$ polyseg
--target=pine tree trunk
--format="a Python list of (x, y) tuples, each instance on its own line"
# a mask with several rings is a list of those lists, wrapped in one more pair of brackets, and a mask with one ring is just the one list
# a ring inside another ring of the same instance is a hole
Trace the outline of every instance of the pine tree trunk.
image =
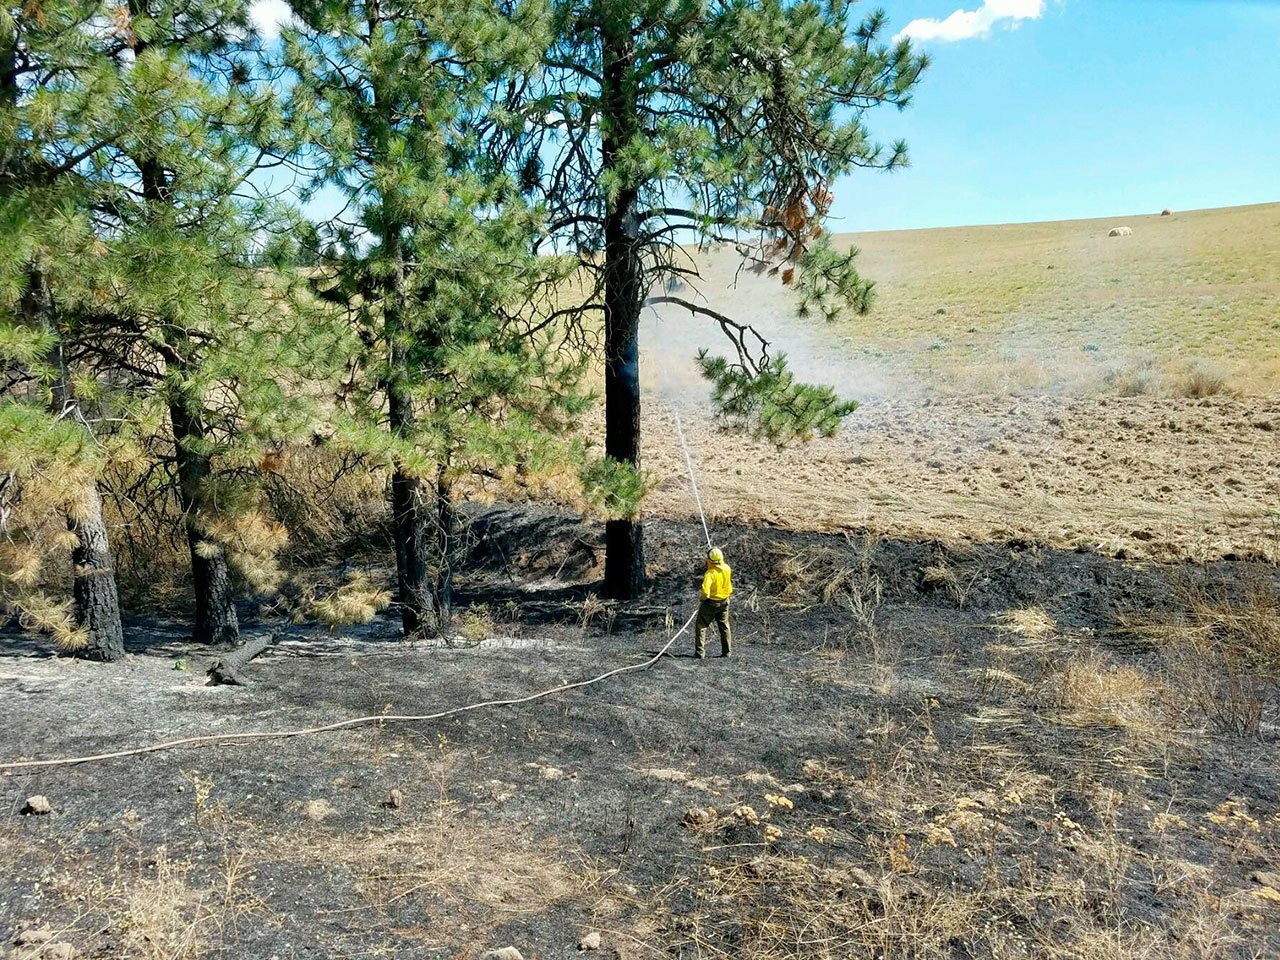
[(443, 465), (438, 470), (436, 488), (436, 549), (437, 571), (433, 593), (438, 629), (442, 634), (448, 632), (452, 620), (453, 604), (453, 570), (457, 540), (457, 517), (452, 498), (452, 486)]
[(425, 498), (430, 489), (419, 478), (408, 475), (398, 466), (393, 472), (391, 490), (397, 558), (397, 574), (403, 630), (406, 638), (438, 636), (438, 625), (435, 617), (428, 560), (432, 520)]
[(180, 503), (185, 517), (185, 530), (191, 558), (195, 612), (194, 638), (196, 642), (208, 644), (235, 644), (239, 637), (239, 627), (231, 571), (223, 548), (209, 541), (202, 527), (205, 486), (211, 474), (211, 461), (199, 448), (206, 433), (198, 405), (190, 397), (178, 395), (172, 399), (169, 406), (174, 435), (179, 484)]
[(114, 565), (103, 514), (101, 497), (96, 484), (90, 483), (86, 489), (84, 501), (74, 515), (68, 517), (68, 528), (77, 538), (72, 553), (74, 567), (73, 596), (76, 623), (88, 634), (88, 644), (76, 654), (87, 659), (109, 662), (121, 659), (124, 655), (123, 633)]
[[(639, 320), (645, 290), (639, 243), (638, 196), (633, 186), (625, 184), (605, 216), (605, 290), (604, 294), (606, 457), (640, 467), (640, 439)], [(603, 107), (607, 121), (603, 124), (602, 159), (605, 170), (615, 169), (619, 150), (629, 142), (638, 125), (637, 97), (632, 59), (634, 44), (625, 18), (605, 17), (602, 48), (604, 57)], [(643, 527), (638, 520), (618, 519), (607, 522), (604, 594), (611, 599), (631, 600), (645, 589)]]
[[(72, 551), (73, 577), (72, 585), (74, 621), (87, 635), (87, 643), (76, 655), (109, 663), (124, 657), (123, 633), (114, 564), (102, 508), (102, 500), (96, 482), (89, 481), (79, 501), (67, 514), (67, 528), (76, 538)], [(83, 416), (71, 389), (63, 351), (63, 341), (57, 325), (46, 277), (40, 269), (33, 267), (29, 272), (29, 284), (23, 299), (23, 310), (30, 322), (52, 333), (55, 341), (45, 361), (53, 372), (50, 396), (51, 411), (58, 416), (72, 417), (83, 423)]]

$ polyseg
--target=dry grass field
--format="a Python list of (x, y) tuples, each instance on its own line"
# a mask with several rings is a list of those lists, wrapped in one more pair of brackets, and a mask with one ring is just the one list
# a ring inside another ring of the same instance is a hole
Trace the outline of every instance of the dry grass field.
[[(822, 530), (863, 527), (935, 537), (986, 539), (1028, 538), (1140, 557), (1277, 556), (1280, 494), (1280, 203), (1253, 207), (1101, 220), (869, 234), (840, 238), (861, 248), (863, 272), (877, 280), (880, 295), (872, 315), (828, 326), (792, 319), (788, 292), (769, 277), (738, 276), (728, 251), (706, 253), (699, 293), (715, 308), (758, 325), (801, 373), (865, 402), (837, 438), (785, 450), (716, 434), (707, 414), (707, 393), (691, 361), (699, 345), (717, 346), (718, 333), (669, 311), (646, 318), (644, 379), (649, 392), (646, 461), (664, 481), (650, 508), (682, 516), (689, 512), (669, 410), (678, 404), (691, 430), (709, 504), (720, 516)], [(1108, 238), (1111, 225), (1132, 225), (1131, 237)]]
[[(1098, 220), (870, 234), (849, 238), (863, 250), (863, 270), (879, 284), (880, 298), (875, 315), (842, 331), (849, 356), (882, 365), (925, 390), (956, 394), (1011, 391), (1140, 392), (1179, 396), (1197, 392), (1192, 374), (1200, 372), (1222, 379), (1224, 389), (1249, 395), (1280, 392), (1280, 203), (1259, 206)], [(1108, 238), (1110, 227), (1132, 226), (1132, 237)]]
[[(1211, 389), (1254, 395), (1280, 392), (1280, 203), (1256, 206), (1109, 219), (841, 235), (836, 245), (860, 249), (860, 271), (876, 281), (878, 297), (871, 315), (816, 329), (786, 320), (788, 293), (769, 277), (737, 276), (734, 255), (718, 250), (698, 258), (705, 280), (700, 290), (710, 303), (739, 318), (759, 323), (807, 374), (825, 376), (857, 398), (1015, 393), (1145, 393), (1179, 397)], [(687, 342), (693, 334), (676, 329), (673, 312), (659, 342)], [(1107, 233), (1115, 225), (1132, 226), (1133, 236), (1110, 239)], [(655, 374), (651, 383), (660, 389), (671, 382)]]

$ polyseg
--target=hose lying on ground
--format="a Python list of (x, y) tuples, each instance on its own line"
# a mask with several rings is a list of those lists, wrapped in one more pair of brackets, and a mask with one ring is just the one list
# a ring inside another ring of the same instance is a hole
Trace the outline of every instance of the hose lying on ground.
[(557, 694), (591, 686), (623, 674), (648, 669), (662, 658), (680, 636), (686, 632), (696, 616), (696, 610), (655, 655), (643, 662), (614, 669), (593, 678), (561, 685), (521, 697), (478, 702), (431, 714), (415, 715), (375, 715), (358, 717), (314, 727), (282, 730), (207, 735), (166, 741), (135, 748), (93, 755), (0, 763), (0, 773), (9, 773), (26, 769), (68, 766), (116, 759), (180, 748), (185, 748), (268, 739), (279, 739), (318, 734), (374, 724), (411, 723), (434, 721), (489, 707), (513, 706), (536, 701)]

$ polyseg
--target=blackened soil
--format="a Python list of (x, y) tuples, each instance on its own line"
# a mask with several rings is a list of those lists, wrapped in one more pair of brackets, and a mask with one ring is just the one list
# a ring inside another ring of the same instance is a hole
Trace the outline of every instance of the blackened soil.
[[(1226, 562), (1207, 567), (1141, 564), (1018, 543), (969, 547), (787, 532), (744, 526), (718, 531), (735, 572), (736, 657), (696, 662), (686, 637), (653, 669), (529, 705), (481, 710), (427, 725), (373, 725), (348, 732), (188, 750), (0, 776), (0, 935), (46, 925), (85, 957), (469, 957), (510, 944), (532, 959), (577, 956), (582, 934), (601, 932), (601, 956), (838, 956), (873, 947), (899, 890), (920, 917), (964, 893), (969, 920), (897, 941), (901, 956), (1054, 956), (1122, 926), (1126, 943), (1187, 944), (1191, 915), (1214, 929), (1216, 957), (1280, 953), (1280, 905), (1264, 894), (1280, 848), (1278, 749), (1265, 735), (1234, 739), (1183, 713), (1167, 713), (1164, 731), (1069, 713), (1059, 697), (1061, 668), (1079, 656), (1161, 677), (1163, 653), (1121, 625), (1167, 612), (1196, 590), (1234, 599), (1278, 586), (1275, 567)], [(0, 637), (1, 761), (97, 753), (188, 735), (310, 726), (357, 715), (421, 713), (534, 691), (649, 658), (692, 610), (700, 564), (699, 529), (661, 521), (647, 526), (652, 591), (622, 608), (595, 602), (601, 531), (555, 513), (501, 506), (475, 513), (461, 589), (474, 643), (406, 644), (396, 637), (394, 612), (339, 637), (299, 627), (249, 668), (251, 687), (204, 686), (208, 652), (190, 646), (181, 623), (134, 621), (128, 660), (108, 667), (51, 656), (32, 637)], [(796, 899), (785, 882), (724, 897), (724, 879), (747, 864), (759, 874), (801, 863), (854, 880), (828, 906), (866, 901), (869, 927), (817, 945), (788, 935), (777, 908)], [(1034, 635), (1007, 630), (1006, 614), (1039, 607), (1055, 626)], [(49, 816), (22, 815), (25, 800), (39, 793), (54, 806)], [(776, 926), (784, 947), (761, 937)]]

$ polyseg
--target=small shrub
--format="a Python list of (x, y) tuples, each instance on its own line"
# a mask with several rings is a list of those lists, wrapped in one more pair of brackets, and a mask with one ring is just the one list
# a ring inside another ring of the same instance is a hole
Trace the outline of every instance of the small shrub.
[(1152, 642), (1163, 653), (1168, 692), (1167, 709), (1174, 714), (1203, 720), (1214, 730), (1234, 736), (1259, 736), (1280, 710), (1280, 592), (1273, 583), (1265, 581), (1247, 585), (1241, 590), (1198, 582), (1181, 588), (1179, 608), (1158, 618), (1144, 617), (1126, 621), (1127, 632)]
[(469, 608), (459, 620), (459, 630), (464, 639), (472, 643), (477, 644), (493, 636), (495, 631), (493, 618), (488, 607), (484, 605), (477, 605)]
[(1157, 379), (1153, 370), (1146, 367), (1140, 367), (1121, 370), (1113, 370), (1108, 372), (1104, 379), (1105, 385), (1121, 397), (1133, 397), (1149, 395), (1154, 392), (1157, 384)]
[(1198, 399), (1221, 395), (1229, 392), (1226, 379), (1222, 374), (1200, 367), (1194, 367), (1176, 384), (1174, 392), (1177, 396), (1194, 399)]

